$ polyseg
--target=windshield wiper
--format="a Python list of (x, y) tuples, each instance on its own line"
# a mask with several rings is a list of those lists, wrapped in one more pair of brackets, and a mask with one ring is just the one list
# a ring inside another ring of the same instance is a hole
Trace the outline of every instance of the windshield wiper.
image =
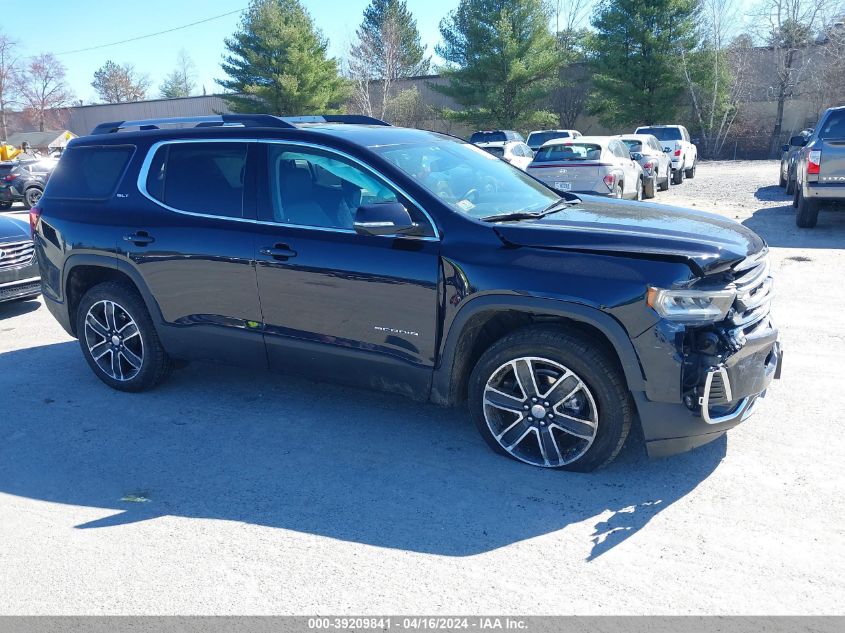
[(553, 202), (542, 211), (529, 212), (525, 211), (516, 211), (482, 217), (481, 220), (487, 222), (514, 221), (526, 219), (535, 219), (544, 217), (560, 210), (559, 208), (567, 205), (580, 203), (581, 199), (577, 198), (567, 199), (562, 198)]

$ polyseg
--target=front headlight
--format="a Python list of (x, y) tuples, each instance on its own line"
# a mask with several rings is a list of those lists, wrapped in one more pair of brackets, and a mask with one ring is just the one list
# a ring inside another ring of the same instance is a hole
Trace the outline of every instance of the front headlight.
[(723, 320), (734, 301), (736, 294), (735, 289), (709, 290), (669, 290), (650, 287), (647, 294), (647, 304), (665, 319), (677, 322), (692, 323), (711, 323)]

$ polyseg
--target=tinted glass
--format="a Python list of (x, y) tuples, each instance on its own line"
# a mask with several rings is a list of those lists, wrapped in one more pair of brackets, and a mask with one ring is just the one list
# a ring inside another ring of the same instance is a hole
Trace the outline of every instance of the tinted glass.
[(564, 144), (555, 144), (544, 147), (534, 156), (534, 163), (545, 162), (568, 161), (600, 160), (602, 150), (600, 145), (590, 143), (572, 142), (568, 142)]
[(470, 139), (471, 144), (472, 143), (503, 142), (507, 140), (505, 133), (501, 131), (489, 131), (487, 132), (479, 132), (473, 133)]
[(371, 147), (372, 151), (377, 152), (456, 212), (475, 217), (484, 217), (508, 212), (525, 211), (541, 211), (557, 200), (559, 196), (530, 176), (469, 143), (464, 143), (445, 136), (435, 141)]
[(72, 146), (66, 150), (51, 176), (45, 195), (54, 198), (103, 199), (110, 197), (114, 193), (134, 151), (134, 146), (121, 145), (119, 146)]
[(820, 131), (819, 136), (820, 139), (838, 139), (845, 138), (845, 110), (840, 110), (832, 113), (829, 117)]
[(230, 217), (242, 217), (245, 166), (248, 147), (246, 143), (175, 143), (162, 146), (157, 152), (151, 164), (147, 179), (147, 190), (150, 195), (167, 205), (178, 210)]
[(544, 131), (542, 132), (537, 132), (530, 134), (527, 141), (529, 146), (538, 148), (544, 144), (545, 142), (559, 138), (569, 138), (570, 134), (567, 132)]
[(492, 146), (488, 147), (481, 148), (489, 153), (500, 158), (504, 157), (504, 148), (499, 146)]
[(665, 128), (657, 127), (651, 128), (641, 128), (637, 130), (637, 134), (650, 134), (654, 136), (659, 140), (664, 141), (679, 140), (683, 140), (682, 134), (680, 128), (670, 127)]
[(634, 140), (630, 139), (622, 139), (622, 142), (626, 145), (630, 152), (642, 152), (643, 148), (643, 145), (641, 141)]

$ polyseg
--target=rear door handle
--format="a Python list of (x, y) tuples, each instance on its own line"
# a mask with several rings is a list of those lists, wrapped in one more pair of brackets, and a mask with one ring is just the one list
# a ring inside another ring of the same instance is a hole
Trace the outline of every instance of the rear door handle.
[(297, 252), (293, 250), (286, 244), (279, 243), (271, 247), (264, 247), (259, 250), (261, 254), (277, 260), (284, 261), (296, 256)]
[(156, 240), (145, 231), (138, 231), (133, 234), (128, 234), (123, 236), (124, 241), (130, 242), (138, 246), (142, 246), (147, 245), (152, 243)]

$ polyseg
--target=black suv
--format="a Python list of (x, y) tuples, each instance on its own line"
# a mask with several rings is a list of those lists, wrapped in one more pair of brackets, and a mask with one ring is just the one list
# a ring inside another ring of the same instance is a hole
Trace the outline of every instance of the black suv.
[(0, 163), (0, 210), (9, 209), (16, 202), (22, 202), (27, 209), (37, 205), (42, 195), (49, 177), (57, 162), (51, 158)]
[(769, 318), (771, 283), (765, 241), (744, 226), (712, 214), (603, 199), (563, 197), (533, 178), (462, 140), (433, 132), (392, 127), (367, 117), (333, 116), (285, 119), (263, 115), (225, 115), (207, 118), (109, 123), (70, 143), (31, 217), (46, 305), (67, 331), (79, 339), (87, 363), (104, 383), (127, 392), (148, 389), (165, 377), (177, 360), (214, 360), (301, 374), (402, 393), (417, 400), (452, 406), (465, 401), (479, 430), (494, 450), (534, 465), (587, 471), (610, 462), (639, 418), (651, 454), (670, 454), (704, 444), (744, 420), (781, 366), (777, 332)]

